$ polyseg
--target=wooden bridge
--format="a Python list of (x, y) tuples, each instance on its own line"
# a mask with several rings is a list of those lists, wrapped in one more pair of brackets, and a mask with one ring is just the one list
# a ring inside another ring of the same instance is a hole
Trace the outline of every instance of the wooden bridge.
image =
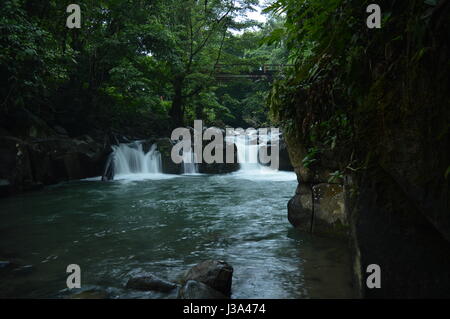
[(283, 70), (288, 67), (292, 67), (294, 65), (282, 64), (266, 64), (262, 65), (246, 64), (216, 64), (214, 68), (214, 74), (217, 80), (224, 81), (238, 79), (242, 78), (251, 79), (265, 79), (272, 80), (275, 75)]

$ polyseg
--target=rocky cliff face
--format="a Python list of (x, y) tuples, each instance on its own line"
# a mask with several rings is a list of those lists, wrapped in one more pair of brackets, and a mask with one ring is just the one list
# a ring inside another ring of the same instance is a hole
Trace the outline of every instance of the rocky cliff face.
[[(353, 250), (355, 279), (362, 297), (449, 297), (450, 277), (450, 249), (449, 230), (448, 181), (444, 176), (445, 168), (449, 161), (448, 136), (443, 140), (430, 141), (427, 136), (431, 130), (445, 129), (445, 122), (432, 120), (424, 124), (424, 117), (417, 116), (417, 120), (423, 123), (413, 131), (400, 126), (397, 121), (385, 122), (386, 129), (392, 132), (382, 138), (382, 149), (372, 149), (377, 156), (373, 155), (367, 150), (367, 162), (365, 167), (356, 171), (347, 170), (338, 184), (329, 184), (330, 172), (334, 171), (335, 167), (319, 166), (314, 170), (306, 168), (299, 159), (303, 156), (298, 140), (290, 148), (294, 166), (298, 176), (299, 184), (295, 195), (288, 203), (288, 218), (293, 225), (303, 230), (322, 235), (339, 237), (348, 236)], [(368, 289), (366, 285), (367, 274), (366, 269), (369, 264), (378, 264), (382, 271), (382, 289)], [(441, 108), (443, 119), (446, 112)]]
[[(385, 55), (372, 58), (373, 69), (366, 94), (360, 96), (348, 113), (351, 120), (352, 135), (346, 143), (338, 144), (331, 150), (322, 153), (311, 166), (307, 160), (312, 148), (322, 146), (310, 137), (314, 132), (306, 129), (309, 120), (319, 122), (330, 119), (321, 106), (316, 104), (316, 111), (309, 105), (299, 102), (296, 109), (296, 129), (291, 131), (287, 139), (290, 157), (298, 177), (299, 185), (295, 195), (288, 204), (289, 220), (295, 226), (307, 231), (332, 236), (347, 235), (352, 245), (355, 280), (362, 297), (401, 298), (450, 297), (450, 222), (448, 169), (450, 164), (448, 124), (450, 107), (448, 58), (450, 54), (448, 39), (450, 32), (450, 7), (448, 3), (436, 8), (424, 41), (429, 45), (420, 58), (409, 59), (407, 48), (393, 45), (390, 41), (383, 44)], [(369, 289), (366, 284), (367, 268), (371, 263), (381, 266), (381, 289)], [(298, 101), (310, 91), (301, 88), (295, 94)], [(327, 90), (323, 89), (320, 93), (326, 95)], [(349, 95), (347, 99), (352, 100), (355, 96)], [(418, 35), (411, 31), (410, 37)]]
[(34, 189), (44, 185), (54, 184), (58, 182), (92, 177), (101, 175), (103, 170), (105, 161), (111, 149), (93, 141), (89, 136), (87, 136), (76, 139), (57, 137), (42, 139), (24, 140), (13, 137), (3, 136), (0, 140), (0, 179), (3, 185), (1, 187), (3, 195)]
[(70, 180), (92, 177), (102, 175), (105, 162), (111, 150), (108, 138), (101, 142), (86, 135), (75, 138), (69, 138), (63, 128), (51, 128), (43, 121), (25, 110), (21, 110), (19, 119), (16, 115), (10, 123), (17, 123), (9, 128), (0, 130), (0, 195), (4, 196), (18, 192), (35, 189), (42, 186)]

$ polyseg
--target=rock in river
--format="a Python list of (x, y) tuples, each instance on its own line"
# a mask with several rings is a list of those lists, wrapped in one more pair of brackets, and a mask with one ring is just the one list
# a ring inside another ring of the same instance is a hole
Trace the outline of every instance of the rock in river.
[(228, 299), (228, 297), (216, 290), (200, 282), (192, 280), (188, 280), (185, 284), (180, 290), (178, 298), (181, 299)]
[(185, 282), (192, 280), (200, 282), (216, 290), (229, 297), (231, 294), (231, 290), (233, 270), (232, 266), (227, 263), (223, 261), (208, 260), (201, 263), (191, 268), (186, 274), (184, 278)]
[(176, 284), (159, 278), (151, 273), (145, 273), (138, 276), (129, 279), (126, 285), (127, 288), (132, 289), (146, 291), (170, 292), (178, 287)]

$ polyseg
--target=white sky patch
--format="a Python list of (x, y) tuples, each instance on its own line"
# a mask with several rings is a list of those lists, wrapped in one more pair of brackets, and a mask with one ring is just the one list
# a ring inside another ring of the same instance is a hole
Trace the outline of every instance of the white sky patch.
[(255, 8), (258, 10), (253, 12), (248, 12), (247, 14), (247, 18), (249, 19), (256, 20), (260, 22), (265, 22), (267, 21), (267, 17), (266, 16), (262, 14), (262, 9), (264, 8), (260, 6)]
[[(257, 11), (249, 11), (247, 12), (245, 17), (235, 19), (238, 21), (242, 21), (245, 19), (249, 19), (264, 23), (268, 20), (266, 15), (262, 14), (262, 10), (266, 7), (268, 6), (271, 1), (269, 0), (260, 0), (259, 5), (254, 7)], [(241, 34), (245, 31), (241, 31), (231, 30), (232, 33), (236, 35), (237, 34)]]

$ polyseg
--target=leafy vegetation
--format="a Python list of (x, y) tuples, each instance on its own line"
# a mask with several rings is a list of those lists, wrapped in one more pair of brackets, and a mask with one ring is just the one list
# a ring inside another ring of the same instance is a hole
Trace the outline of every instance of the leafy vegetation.
[(67, 29), (66, 24), (66, 1), (46, 0), (4, 0), (0, 5), (0, 22), (1, 114), (8, 115), (19, 109), (25, 109), (42, 118), (52, 126), (63, 126), (72, 135), (86, 134), (94, 129), (122, 132), (127, 128), (135, 135), (164, 135), (173, 127), (191, 124), (193, 119), (202, 119), (213, 125), (256, 126), (268, 123), (265, 99), (270, 85), (268, 80), (246, 80), (218, 81), (215, 76), (217, 64), (244, 64), (246, 69), (231, 66), (228, 71), (238, 73), (253, 70), (266, 63), (280, 62), (286, 55), (286, 50), (279, 46), (262, 44), (262, 39), (280, 23), (281, 19), (272, 19), (265, 25), (246, 19), (244, 14), (258, 4), (258, 0), (216, 0), (202, 1), (154, 0), (150, 1), (130, 0), (77, 1), (82, 10), (82, 29)]
[[(444, 49), (448, 40), (448, 26), (442, 13), (449, 9), (446, 1), (377, 1), (382, 9), (382, 29), (369, 29), (366, 25), (366, 7), (372, 2), (360, 0), (320, 0), (310, 1), (278, 0), (265, 10), (286, 15), (286, 23), (267, 38), (269, 42), (285, 41), (290, 54), (290, 60), (295, 66), (285, 77), (274, 84), (269, 99), (272, 118), (282, 125), (288, 133), (296, 136), (309, 150), (305, 156), (304, 165), (311, 166), (324, 156), (330, 155), (346, 163), (341, 169), (355, 170), (369, 158), (381, 158), (387, 141), (393, 141), (389, 127), (398, 127), (418, 138), (423, 126), (429, 125), (425, 122), (438, 114), (444, 114), (449, 103), (445, 88), (448, 84), (449, 65), (444, 56), (448, 50)], [(435, 118), (430, 139), (441, 139), (448, 134), (448, 125)]]

